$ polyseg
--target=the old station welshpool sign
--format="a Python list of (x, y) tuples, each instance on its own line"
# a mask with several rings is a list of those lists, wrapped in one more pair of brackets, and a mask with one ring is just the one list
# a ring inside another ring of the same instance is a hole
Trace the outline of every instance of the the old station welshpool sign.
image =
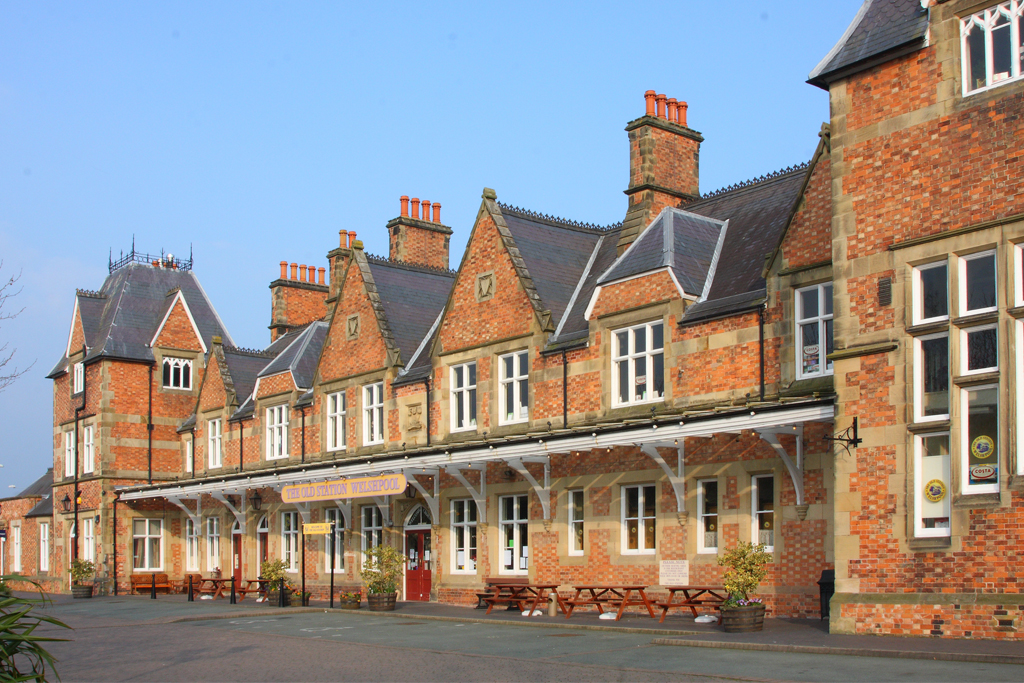
[(291, 485), (284, 488), (282, 492), (283, 502), (290, 503), (319, 501), (381, 495), (397, 495), (403, 493), (408, 485), (404, 474), (398, 473), (374, 477), (354, 478), (349, 479)]

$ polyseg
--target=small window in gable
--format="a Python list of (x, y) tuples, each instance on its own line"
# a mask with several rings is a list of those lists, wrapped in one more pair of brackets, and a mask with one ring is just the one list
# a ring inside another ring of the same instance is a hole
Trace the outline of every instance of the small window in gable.
[(77, 394), (80, 393), (84, 390), (84, 363), (74, 363), (73, 382), (73, 393)]
[(188, 359), (174, 358), (165, 358), (163, 362), (163, 388), (191, 390), (192, 386), (192, 361)]
[(1024, 0), (1011, 0), (961, 18), (961, 57), (964, 95), (971, 94), (1021, 78), (1024, 58)]

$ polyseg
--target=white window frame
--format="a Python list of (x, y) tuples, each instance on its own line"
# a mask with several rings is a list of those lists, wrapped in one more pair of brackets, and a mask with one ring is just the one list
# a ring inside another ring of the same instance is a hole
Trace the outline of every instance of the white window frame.
[(340, 574), (345, 572), (344, 556), (345, 528), (343, 512), (336, 507), (325, 509), (324, 521), (329, 523), (334, 522), (333, 540), (330, 533), (325, 534), (325, 543), (323, 556), (324, 560), (324, 572), (328, 574), (331, 570), (331, 562), (330, 553), (333, 549), (335, 561), (334, 574)]
[(215, 516), (206, 517), (205, 524), (206, 547), (207, 551), (206, 555), (207, 571), (212, 571), (216, 568), (220, 567), (221, 552), (220, 543), (220, 518)]
[(22, 534), (21, 536), (22, 526), (12, 526), (13, 544), (13, 551), (14, 555), (13, 562), (12, 571), (17, 573), (22, 571)]
[[(920, 538), (933, 537), (947, 537), (951, 535), (952, 466), (952, 441), (950, 432), (925, 433), (914, 435), (914, 491), (915, 505), (914, 536)], [(946, 488), (944, 500), (949, 509), (950, 523), (945, 527), (927, 528), (923, 527), (924, 487), (932, 478), (926, 479), (923, 470), (923, 444), (925, 438), (946, 436), (949, 445), (944, 484)]]
[(41, 522), (38, 524), (39, 536), (39, 572), (49, 572), (49, 522)]
[(383, 393), (384, 383), (381, 381), (362, 386), (363, 410), (363, 444), (367, 446), (380, 444), (384, 443), (384, 406)]
[[(943, 332), (914, 338), (914, 421), (918, 423), (948, 420), (949, 415), (948, 409), (952, 402), (952, 365), (949, 358), (951, 351), (948, 330)], [(925, 381), (924, 372), (925, 368), (923, 346), (923, 342), (941, 338), (947, 338), (947, 410), (945, 414), (923, 415), (924, 401), (924, 385)]]
[[(665, 375), (665, 342), (666, 326), (662, 318), (637, 325), (616, 329), (611, 332), (611, 340), (612, 358), (611, 362), (612, 384), (612, 407), (636, 405), (664, 402), (667, 394), (667, 383)], [(636, 360), (645, 358), (647, 398), (637, 399), (634, 390), (629, 390), (629, 400), (622, 401), (620, 395), (619, 365), (625, 363), (627, 367), (627, 374), (630, 387), (636, 387)], [(654, 390), (655, 360), (657, 356), (661, 356), (662, 372), (662, 394), (657, 396)], [(636, 352), (634, 332), (641, 329), (645, 330), (646, 339), (645, 351)], [(658, 325), (662, 330), (662, 347), (654, 348), (654, 329)], [(623, 352), (618, 335), (627, 332), (627, 349)]]
[(272, 460), (285, 459), (289, 457), (288, 442), (288, 404), (283, 404), (267, 407), (265, 412), (266, 418), (266, 460)]
[(1015, 348), (1016, 352), (1015, 375), (1016, 380), (1015, 384), (1017, 416), (1017, 428), (1016, 473), (1024, 477), (1024, 321), (1018, 320), (1015, 324), (1016, 343)]
[[(998, 273), (998, 261), (996, 257), (996, 252), (994, 249), (961, 256), (958, 259), (959, 265), (958, 269), (959, 279), (959, 313), (961, 317), (973, 316), (997, 311), (999, 302)], [(993, 306), (971, 310), (967, 310), (967, 278), (966, 269), (968, 261), (977, 260), (983, 258), (991, 258), (993, 263), (993, 287), (995, 294), (995, 302)]]
[(94, 425), (87, 425), (83, 427), (83, 474), (92, 474), (95, 470)]
[(207, 467), (211, 469), (223, 467), (223, 443), (222, 428), (223, 424), (221, 418), (207, 420)]
[(298, 573), (300, 560), (300, 548), (299, 537), (301, 536), (297, 511), (283, 511), (281, 515), (281, 558), (286, 564), (286, 571), (290, 573)]
[[(568, 543), (567, 554), (571, 556), (584, 556), (586, 551), (586, 539), (585, 508), (586, 502), (584, 489), (569, 489), (567, 499), (567, 527), (568, 531), (567, 538)], [(576, 502), (579, 498), (581, 512), (579, 517), (576, 516)], [(584, 540), (577, 548), (577, 541), (580, 537)]]
[[(475, 501), (471, 498), (452, 500), (450, 506), (452, 545), (451, 569), (450, 573), (454, 574), (473, 575), (477, 574), (477, 562), (479, 558), (479, 547), (480, 537), (478, 529), (478, 513)], [(463, 510), (463, 522), (457, 522), (456, 510), (460, 505)], [(459, 567), (458, 552), (463, 552), (463, 568)], [(475, 559), (468, 556), (471, 549)], [(477, 530), (474, 534), (470, 529)]]
[[(949, 320), (950, 303), (949, 290), (949, 267), (948, 258), (914, 267), (912, 271), (912, 319), (915, 326)], [(924, 271), (933, 270), (939, 268), (944, 268), (946, 272), (946, 315), (924, 318), (922, 274)]]
[(199, 529), (193, 520), (190, 518), (186, 520), (186, 571), (199, 572)]
[[(132, 519), (133, 559), (133, 573), (138, 572), (154, 572), (163, 570), (163, 520), (156, 518), (146, 518), (138, 517)], [(138, 539), (144, 539), (143, 545), (144, 551), (143, 567), (134, 567), (135, 559), (135, 545)], [(159, 562), (155, 564), (151, 556), (149, 540), (153, 538), (159, 538), (158, 550), (159, 556)], [(135, 523), (140, 521), (144, 523), (145, 533), (141, 535), (135, 534)], [(150, 525), (151, 521), (157, 523), (159, 530), (158, 535), (150, 534)]]
[(1014, 263), (1011, 270), (1014, 274), (1013, 295), (1014, 307), (1019, 307), (1024, 306), (1024, 244), (1018, 243), (1012, 245), (1012, 255)]
[[(620, 553), (624, 555), (654, 555), (657, 551), (658, 497), (658, 488), (657, 484), (649, 482), (622, 486), (620, 491), (621, 501), (621, 546)], [(637, 518), (627, 517), (627, 509), (628, 491), (638, 489), (637, 499), (638, 501)], [(637, 548), (633, 549), (629, 548), (629, 539), (628, 526), (632, 519), (637, 525)], [(653, 520), (655, 527), (655, 537), (653, 546), (647, 549), (646, 524), (647, 520)], [(649, 489), (653, 489), (654, 503), (654, 517), (645, 515), (646, 499)]]
[[(193, 385), (193, 363), (191, 359), (172, 357), (164, 357), (162, 367), (162, 374), (161, 379), (163, 388), (167, 389), (186, 390), (191, 390)], [(166, 371), (170, 367), (170, 383), (167, 382)], [(188, 368), (188, 382), (185, 381), (185, 368)], [(178, 372), (177, 382), (175, 382), (175, 370), (179, 371)]]
[[(962, 79), (963, 97), (980, 93), (1021, 79), (1024, 74), (1024, 60), (1018, 50), (1013, 49), (1020, 45), (1018, 19), (1024, 11), (1024, 0), (1010, 0), (961, 18), (960, 23)], [(993, 54), (992, 29), (1001, 9), (1008, 16), (1010, 25), (1011, 64), (1007, 77), (997, 81), (993, 69)], [(970, 62), (968, 55), (967, 35), (974, 24), (983, 30), (985, 41), (985, 85), (974, 89), (970, 88)]]
[[(525, 494), (516, 494), (499, 497), (499, 532), (498, 536), (500, 554), (498, 559), (500, 575), (528, 575), (531, 560), (529, 548), (529, 496)], [(506, 551), (510, 549), (505, 543), (506, 530), (510, 526), (512, 530), (512, 569), (506, 568), (505, 557)], [(513, 519), (505, 519), (504, 500), (513, 499)], [(519, 517), (521, 507), (526, 509), (526, 518)], [(526, 500), (525, 506), (519, 506), (521, 498)], [(526, 560), (526, 568), (521, 565), (523, 556)], [(526, 539), (522, 538), (524, 527), (526, 531)]]
[(361, 508), (360, 512), (361, 530), (361, 541), (364, 563), (366, 551), (383, 543), (383, 516), (381, 511), (377, 505), (368, 505)]
[[(829, 288), (834, 298), (834, 282), (826, 282), (799, 288), (795, 290), (794, 314), (794, 341), (797, 379), (820, 377), (833, 375), (834, 370), (832, 361), (827, 358), (828, 352), (827, 336), (828, 322), (833, 320), (834, 312), (826, 314), (825, 309), (826, 294), (824, 289)], [(812, 372), (805, 372), (803, 368), (803, 348), (801, 330), (802, 326), (817, 322), (818, 327), (819, 345), (819, 370)], [(803, 317), (803, 305), (801, 293), (816, 290), (818, 294), (818, 315), (811, 317)]]
[[(779, 512), (778, 507), (775, 503), (775, 497), (777, 493), (774, 474), (763, 474), (751, 476), (751, 513), (752, 535), (751, 542), (756, 545), (760, 543), (760, 530), (759, 515), (763, 513), (772, 513), (772, 545), (765, 544), (765, 552), (774, 552), (775, 542), (775, 535), (778, 528)], [(760, 485), (762, 480), (771, 480), (773, 497), (771, 510), (760, 509), (758, 505)]]
[[(991, 324), (960, 328), (960, 375), (964, 376), (988, 373), (999, 370), (998, 353), (999, 355), (998, 329), (998, 325), (994, 323)], [(996, 365), (992, 366), (988, 366), (972, 370), (968, 369), (968, 335), (971, 333), (985, 331), (988, 330), (995, 330), (996, 334)]]
[[(698, 516), (697, 545), (699, 554), (717, 554), (719, 549), (718, 543), (721, 536), (720, 512), (718, 510), (721, 497), (718, 490), (718, 478), (706, 478), (697, 480), (697, 504)], [(716, 487), (715, 513), (706, 513), (706, 503), (705, 484), (713, 483)], [(716, 543), (713, 547), (706, 544), (705, 520), (714, 517)]]
[[(970, 484), (970, 447), (968, 392), (990, 389), (995, 389), (997, 394), (997, 401), (1002, 398), (998, 395), (999, 383), (965, 387), (960, 388), (960, 429), (961, 433), (960, 444), (960, 473), (962, 485), (961, 490), (964, 495), (995, 493), (1000, 493), (1000, 480), (1002, 473), (1000, 463), (1000, 447), (997, 439), (995, 452), (993, 454), (993, 463), (997, 469), (996, 482), (991, 484)], [(996, 435), (1001, 437), (1001, 425), (997, 416)]]
[[(477, 372), (476, 361), (449, 366), (449, 374), (451, 427), (451, 432), (460, 432), (476, 430), (477, 424)], [(456, 373), (461, 370), (466, 382), (460, 387), (456, 387)], [(465, 424), (458, 424), (458, 407), (462, 408), (465, 419)], [(469, 380), (472, 369), (473, 380), (471, 384)]]
[[(503, 355), (498, 357), (499, 373), (499, 424), (513, 424), (527, 422), (529, 418), (529, 350), (525, 350)], [(512, 359), (513, 372), (511, 376), (506, 375), (506, 359)], [(521, 360), (524, 356), (526, 360), (527, 368), (525, 373), (521, 372)], [(512, 393), (512, 406), (508, 406), (508, 398), (507, 394), (510, 386)], [(524, 387), (526, 392), (526, 402), (522, 402), (522, 395)], [(512, 417), (507, 417), (511, 411)]]
[(73, 370), (73, 394), (80, 394), (84, 389), (84, 362), (74, 363)]
[(347, 402), (345, 390), (326, 395), (327, 409), (327, 451), (345, 450), (347, 443), (346, 436)]
[(75, 477), (74, 439), (72, 430), (63, 432), (64, 444), (64, 473), (65, 477)]
[(95, 562), (95, 520), (90, 517), (85, 517), (82, 521), (83, 530), (82, 553), (82, 559)]
[(191, 437), (185, 440), (185, 454), (184, 471), (187, 473), (193, 473), (193, 442)]

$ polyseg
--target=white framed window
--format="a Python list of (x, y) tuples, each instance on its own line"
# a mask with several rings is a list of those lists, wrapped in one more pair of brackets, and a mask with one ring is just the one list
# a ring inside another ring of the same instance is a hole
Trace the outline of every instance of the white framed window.
[(71, 430), (63, 433), (64, 451), (64, 471), (65, 477), (71, 477), (75, 476), (75, 471), (74, 434)]
[(84, 363), (80, 362), (73, 365), (73, 393), (77, 394), (80, 393), (84, 390)]
[(912, 285), (913, 307), (913, 324), (925, 324), (949, 319), (948, 290), (948, 265), (946, 260), (918, 266), (913, 269)]
[(961, 18), (961, 57), (964, 95), (980, 92), (1021, 78), (1024, 54), (1024, 0), (1010, 0)]
[(502, 544), (501, 555), (500, 574), (528, 574), (529, 564), (528, 495), (514, 495), (499, 498), (499, 538)]
[(266, 460), (288, 458), (288, 418), (287, 411), (289, 407), (285, 404), (266, 408)]
[(999, 450), (998, 432), (999, 384), (961, 388), (961, 477), (964, 494), (991, 493), (999, 493)]
[(162, 570), (162, 519), (154, 519), (136, 518), (132, 521), (133, 539), (133, 570)]
[(1016, 471), (1018, 475), (1024, 476), (1024, 321), (1017, 321), (1015, 325), (1016, 339), (1015, 387), (1016, 391), (1017, 423), (1017, 430)]
[(775, 525), (774, 504), (774, 475), (768, 475), (759, 475), (752, 477), (752, 538), (754, 542), (766, 546), (766, 552), (774, 552), (774, 529)]
[(959, 269), (960, 315), (969, 315), (997, 311), (996, 262), (996, 255), (994, 250), (964, 256), (959, 259)]
[(22, 530), (20, 526), (12, 527), (13, 543), (13, 551), (14, 555), (12, 568), (14, 572), (18, 572), (22, 571), (22, 561), (21, 532)]
[(825, 283), (796, 290), (795, 322), (796, 326), (797, 361), (797, 379), (830, 375), (833, 371), (833, 363), (826, 357), (833, 352), (833, 283)]
[(475, 503), (471, 498), (451, 501), (451, 526), (453, 541), (452, 573), (474, 574), (476, 570), (477, 552), (477, 509)]
[(95, 472), (94, 426), (88, 425), (83, 428), (83, 473), (89, 474)]
[(961, 375), (968, 375), (997, 371), (998, 367), (998, 334), (996, 324), (965, 328), (961, 329)]
[(190, 438), (185, 441), (185, 454), (184, 471), (187, 473), (193, 473), (193, 440)]
[(718, 479), (706, 479), (697, 481), (699, 524), (698, 539), (698, 552), (713, 554), (718, 552), (719, 527), (718, 510)]
[(297, 512), (283, 512), (281, 515), (282, 525), (281, 530), (282, 552), (282, 558), (287, 566), (286, 572), (297, 572), (300, 558), (299, 553), (299, 542), (300, 530)]
[(344, 559), (345, 527), (343, 516), (339, 508), (326, 508), (325, 513), (325, 521), (334, 525), (334, 531), (325, 535), (324, 572), (331, 572), (332, 553), (335, 573), (344, 573)]
[(206, 528), (207, 570), (210, 571), (220, 567), (220, 521), (219, 517), (206, 517)]
[(950, 455), (950, 438), (948, 433), (916, 434), (915, 439), (914, 495), (915, 501), (915, 537), (941, 537), (950, 535), (951, 470)]
[(192, 360), (186, 359), (168, 357), (163, 360), (163, 388), (191, 390), (192, 386)]
[(1014, 295), (1014, 307), (1024, 306), (1024, 244), (1019, 243), (1012, 246), (1012, 254), (1014, 263), (1013, 270), (1015, 274), (1013, 287)]
[(637, 404), (663, 400), (665, 391), (664, 362), (664, 326), (661, 320), (614, 331), (612, 335), (612, 352), (613, 406)]
[(222, 419), (216, 419), (208, 420), (207, 425), (207, 440), (208, 468), (218, 468), (222, 466), (223, 447), (222, 436)]
[(332, 451), (346, 449), (346, 396), (345, 391), (340, 392), (332, 393), (327, 396), (327, 450)]
[(568, 530), (569, 540), (568, 555), (573, 556), (583, 556), (585, 551), (584, 489), (568, 490)]
[(527, 421), (529, 417), (529, 357), (528, 350), (499, 356), (500, 383), (499, 396), (499, 424), (510, 424)]
[(375, 505), (366, 506), (361, 509), (361, 516), (362, 548), (363, 552), (383, 544), (383, 521), (380, 509)]
[(451, 432), (464, 431), (474, 429), (477, 423), (476, 408), (476, 362), (457, 365), (450, 367), (450, 380)]
[(82, 548), (82, 559), (95, 562), (95, 541), (95, 519), (88, 517), (82, 520), (83, 535)]
[(49, 571), (49, 523), (43, 522), (38, 524), (39, 538), (39, 571), (44, 572)]
[(191, 518), (186, 521), (186, 571), (191, 571), (195, 572), (199, 571), (199, 530), (196, 524)]
[(384, 419), (383, 382), (363, 386), (363, 439), (364, 445), (372, 445), (384, 443)]
[(622, 486), (622, 554), (654, 554), (656, 547), (656, 524), (657, 498), (655, 485)]
[(950, 379), (949, 364), (949, 336), (948, 331), (914, 338), (915, 366), (914, 400), (915, 410), (915, 421), (920, 422), (944, 420), (949, 418)]

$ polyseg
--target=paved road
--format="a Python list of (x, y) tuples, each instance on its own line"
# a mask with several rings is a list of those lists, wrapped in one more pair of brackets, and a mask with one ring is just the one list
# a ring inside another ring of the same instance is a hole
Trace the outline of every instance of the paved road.
[(56, 644), (52, 650), (60, 658), (59, 671), (63, 681), (479, 681), (703, 681), (719, 680), (852, 681), (1024, 681), (1024, 666), (655, 646), (650, 635), (380, 617), (366, 612), (285, 614), (164, 624), (141, 623), (129, 614), (95, 620), (77, 610), (61, 615), (76, 628), (73, 642)]

